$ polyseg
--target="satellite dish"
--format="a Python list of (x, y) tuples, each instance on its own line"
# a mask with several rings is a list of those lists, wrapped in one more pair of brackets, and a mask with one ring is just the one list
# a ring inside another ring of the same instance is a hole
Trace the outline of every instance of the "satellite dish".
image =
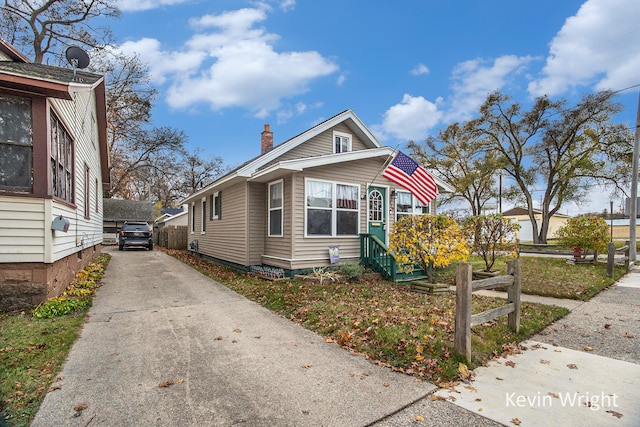
[(69, 62), (73, 65), (74, 69), (76, 68), (83, 69), (87, 67), (90, 63), (90, 59), (88, 55), (84, 50), (77, 46), (71, 46), (66, 49), (66, 57)]

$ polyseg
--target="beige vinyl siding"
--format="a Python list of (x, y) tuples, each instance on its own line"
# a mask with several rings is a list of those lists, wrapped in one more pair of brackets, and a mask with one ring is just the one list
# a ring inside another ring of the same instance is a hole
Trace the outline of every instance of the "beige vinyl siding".
[(367, 148), (361, 140), (343, 123), (342, 123), (322, 133), (289, 151), (278, 158), (277, 161), (319, 156), (331, 154), (333, 153), (333, 132), (335, 131), (351, 135), (352, 141), (352, 151), (362, 150)]
[(260, 261), (262, 262), (280, 267), (288, 268), (285, 262), (284, 266), (281, 262), (274, 263), (269, 260), (274, 258), (278, 260), (289, 259), (292, 257), (292, 188), (293, 176), (288, 176), (283, 181), (283, 237), (268, 237), (267, 223), (268, 201), (266, 200), (268, 191), (265, 186), (265, 207), (263, 210), (263, 220), (265, 224), (265, 229), (262, 233), (266, 240), (264, 254), (266, 257)]
[[(209, 219), (210, 193), (206, 193), (207, 203), (206, 216), (206, 232), (201, 235), (201, 198), (195, 199), (195, 233), (189, 235), (189, 241), (198, 240), (198, 252), (212, 257), (243, 265), (248, 263), (247, 239), (248, 209), (247, 205), (248, 197), (248, 184), (243, 182), (220, 190), (221, 198), (221, 213), (222, 219)], [(194, 205), (190, 204), (188, 209), (192, 209)], [(191, 212), (189, 212), (189, 221), (191, 221)]]
[(45, 262), (45, 232), (50, 232), (50, 228), (45, 225), (45, 200), (23, 197), (0, 196), (0, 263), (21, 262)]
[[(53, 99), (49, 102), (54, 111), (74, 140), (74, 200), (75, 208), (54, 199), (52, 209), (52, 218), (61, 215), (69, 220), (71, 224), (67, 233), (56, 231), (53, 236), (51, 250), (51, 254), (46, 257), (54, 261), (60, 259), (86, 248), (102, 243), (103, 239), (102, 202), (102, 188), (96, 189), (96, 181), (101, 186), (102, 181), (98, 143), (97, 125), (95, 117), (95, 95), (93, 91), (83, 91), (73, 93), (73, 101)], [(88, 200), (85, 200), (85, 165), (89, 167)], [(89, 219), (85, 218), (85, 204), (88, 204)], [(99, 206), (96, 213), (96, 202)]]
[(358, 237), (305, 237), (305, 178), (312, 178), (347, 184), (359, 185), (359, 233), (366, 232), (366, 203), (361, 198), (366, 192), (367, 183), (374, 178), (381, 166), (384, 159), (368, 159), (344, 163), (339, 166), (332, 166), (320, 167), (298, 174), (294, 195), (294, 213), (296, 220), (294, 226), (294, 254), (291, 265), (291, 269), (308, 268), (314, 266), (329, 264), (329, 246), (338, 245), (341, 261), (347, 261), (358, 262), (360, 254), (360, 245)]
[[(265, 251), (265, 247), (271, 239), (267, 237), (267, 219), (266, 215), (267, 209), (267, 195), (266, 184), (260, 183), (248, 183), (249, 198), (248, 221), (249, 226), (247, 234), (248, 250), (248, 265), (260, 265), (262, 262), (262, 256)], [(282, 238), (273, 238), (277, 240)]]

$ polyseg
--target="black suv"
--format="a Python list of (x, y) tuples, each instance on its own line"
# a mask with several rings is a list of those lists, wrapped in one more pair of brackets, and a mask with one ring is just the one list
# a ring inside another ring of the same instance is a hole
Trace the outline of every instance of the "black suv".
[(153, 250), (153, 233), (151, 227), (145, 222), (125, 222), (119, 231), (118, 240), (119, 250), (122, 251), (125, 247), (132, 246), (140, 246), (148, 248), (149, 250)]

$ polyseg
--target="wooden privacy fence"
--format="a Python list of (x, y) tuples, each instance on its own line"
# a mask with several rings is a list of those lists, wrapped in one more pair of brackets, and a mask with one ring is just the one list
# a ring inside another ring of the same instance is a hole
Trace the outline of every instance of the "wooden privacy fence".
[(188, 226), (181, 226), (169, 225), (156, 231), (157, 241), (157, 245), (170, 249), (187, 249), (188, 233)]
[[(456, 275), (456, 304), (454, 345), (457, 353), (465, 357), (470, 363), (471, 359), (471, 327), (484, 323), (503, 315), (508, 314), (508, 325), (514, 332), (519, 332), (520, 320), (521, 269), (519, 259), (508, 260), (507, 275), (478, 280), (472, 280), (472, 266), (468, 263), (460, 263), (457, 268)], [(507, 287), (507, 304), (496, 308), (472, 315), (472, 293), (484, 289), (493, 289), (499, 287)]]

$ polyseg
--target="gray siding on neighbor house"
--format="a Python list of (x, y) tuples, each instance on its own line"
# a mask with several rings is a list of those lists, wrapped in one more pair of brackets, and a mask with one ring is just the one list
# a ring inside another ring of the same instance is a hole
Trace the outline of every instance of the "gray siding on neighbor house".
[(206, 193), (206, 229), (203, 234), (201, 230), (202, 198), (198, 198), (194, 203), (189, 206), (190, 211), (195, 205), (195, 231), (191, 233), (191, 212), (190, 212), (189, 224), (190, 230), (189, 241), (198, 240), (198, 252), (216, 258), (243, 265), (247, 265), (248, 259), (247, 231), (248, 227), (247, 202), (248, 184), (244, 182), (221, 189), (221, 219), (209, 219), (210, 193)]

